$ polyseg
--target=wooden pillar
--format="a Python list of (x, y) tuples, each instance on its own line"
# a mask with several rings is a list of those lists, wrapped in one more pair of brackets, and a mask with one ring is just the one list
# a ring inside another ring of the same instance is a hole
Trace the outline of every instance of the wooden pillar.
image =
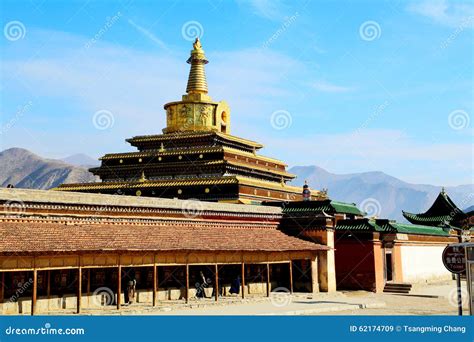
[(79, 267), (78, 270), (78, 280), (77, 299), (77, 313), (79, 314), (81, 310), (82, 292), (82, 267)]
[(314, 293), (318, 293), (320, 290), (319, 286), (318, 269), (318, 256), (316, 255), (314, 255), (311, 260), (311, 276), (312, 292)]
[(291, 294), (293, 294), (293, 273), (292, 260), (290, 260), (289, 265), (289, 273), (290, 289), (289, 289)]
[(241, 284), (242, 290), (241, 288), (242, 294), (242, 299), (245, 299), (245, 264), (246, 263), (242, 262), (241, 267)]
[(4, 299), (4, 288), (5, 276), (5, 272), (1, 272), (0, 289), (0, 304), (3, 303)]
[(158, 265), (154, 264), (153, 269), (153, 304), (151, 305), (156, 306), (157, 292), (157, 266)]
[(0, 281), (0, 314), (4, 313), (3, 312), (4, 293), (4, 288), (5, 276), (5, 272), (0, 272), (1, 276)]
[(267, 280), (266, 278), (267, 282), (267, 297), (271, 296), (270, 295), (270, 265), (268, 262), (266, 265)]
[(218, 301), (219, 289), (218, 271), (218, 266), (216, 263), (215, 268), (215, 301)]
[(47, 297), (49, 301), (51, 294), (51, 270), (48, 270), (47, 273)]
[(36, 310), (37, 292), (37, 271), (35, 268), (33, 271), (33, 285), (32, 294), (31, 311), (31, 315), (34, 315)]
[(120, 264), (118, 267), (117, 285), (117, 310), (119, 310), (121, 305), (121, 284), (122, 280), (121, 278), (122, 268)]
[(189, 301), (189, 266), (190, 265), (186, 264), (186, 269), (185, 273), (186, 279), (185, 285), (186, 283), (185, 294), (185, 299), (187, 304)]
[(87, 278), (86, 291), (87, 291), (88, 305), (90, 305), (90, 293), (91, 277), (91, 269), (87, 269), (87, 275), (86, 273)]

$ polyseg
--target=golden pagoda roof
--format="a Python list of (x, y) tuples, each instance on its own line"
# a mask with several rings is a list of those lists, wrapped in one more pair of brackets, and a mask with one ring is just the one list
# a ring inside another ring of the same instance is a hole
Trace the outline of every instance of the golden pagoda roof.
[(285, 171), (280, 170), (276, 170), (276, 169), (263, 166), (259, 166), (254, 164), (252, 164), (230, 159), (231, 160), (226, 160), (227, 163), (234, 166), (239, 166), (256, 170), (263, 171), (282, 176), (289, 178), (295, 178), (295, 175)]
[[(104, 190), (133, 189), (163, 187), (188, 186), (222, 185), (235, 184), (240, 184), (258, 187), (266, 189), (275, 190), (290, 193), (301, 193), (301, 187), (291, 186), (284, 183), (279, 183), (241, 176), (224, 176), (220, 177), (198, 178), (162, 180), (128, 181), (126, 182), (110, 182), (63, 184), (51, 190), (61, 191), (65, 190), (70, 191)], [(321, 192), (316, 190), (311, 190), (313, 195), (321, 194)]]
[(235, 154), (247, 157), (269, 162), (273, 163), (286, 167), (287, 165), (282, 161), (277, 159), (264, 156), (237, 149), (225, 146), (223, 148), (224, 152), (234, 153)]
[(185, 154), (218, 152), (222, 151), (222, 146), (210, 146), (212, 147), (189, 148), (185, 148), (169, 150), (159, 151), (161, 150), (150, 150), (138, 152), (115, 153), (107, 154), (100, 158), (100, 160), (122, 159), (129, 158), (135, 158), (146, 157), (159, 156), (180, 155)]
[(142, 182), (138, 181), (114, 182), (81, 183), (63, 184), (56, 188), (51, 189), (53, 190), (72, 190), (76, 191), (89, 190), (105, 190), (124, 189), (145, 188), (162, 187), (185, 186), (214, 185), (237, 184), (238, 182), (235, 176), (225, 176), (223, 177), (195, 178), (183, 179), (161, 180), (146, 180)]
[[(154, 163), (153, 164), (147, 163), (138, 163), (130, 165), (115, 165), (112, 167), (104, 167), (106, 168), (98, 167), (90, 168), (89, 171), (91, 172), (95, 172), (99, 170), (110, 171), (108, 172), (114, 173), (114, 171), (128, 170), (141, 169), (139, 170), (146, 169), (144, 170), (150, 169), (166, 167), (176, 167), (181, 166), (186, 163), (181, 161), (182, 162), (178, 162)], [(203, 166), (220, 165), (225, 163), (225, 160), (199, 160), (191, 162), (196, 166)]]
[(252, 148), (260, 149), (264, 146), (257, 142), (239, 137), (228, 134), (223, 133), (210, 130), (208, 131), (197, 131), (175, 132), (166, 134), (152, 135), (136, 136), (125, 140), (130, 143), (139, 142), (149, 142), (154, 141), (163, 142), (169, 140), (180, 140), (190, 138), (211, 136), (212, 135), (216, 135), (224, 139), (246, 145)]

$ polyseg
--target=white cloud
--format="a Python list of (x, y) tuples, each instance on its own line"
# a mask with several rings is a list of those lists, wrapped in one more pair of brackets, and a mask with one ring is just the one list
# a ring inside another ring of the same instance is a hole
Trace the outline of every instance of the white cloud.
[(129, 24), (146, 37), (155, 43), (161, 48), (167, 51), (169, 51), (169, 50), (165, 43), (154, 34), (148, 30), (132, 21), (130, 18), (128, 21)]
[(451, 27), (458, 27), (462, 26), (469, 27), (473, 27), (474, 21), (474, 5), (470, 2), (457, 1), (439, 0), (426, 0), (424, 1), (418, 1), (410, 4), (407, 8), (410, 12), (432, 19), (436, 23)]
[(336, 93), (347, 92), (353, 90), (353, 88), (334, 84), (324, 81), (317, 81), (310, 84), (310, 86), (314, 89), (323, 92), (332, 93)]
[(358, 131), (334, 134), (316, 134), (299, 138), (283, 139), (276, 139), (275, 136), (261, 138), (268, 148), (268, 154), (289, 156), (286, 161), (291, 165), (316, 165), (337, 173), (348, 173), (380, 170), (414, 183), (429, 183), (450, 185), (467, 184), (472, 182), (471, 178), (466, 176), (472, 168), (472, 145), (466, 143), (420, 142), (398, 130), (372, 129), (363, 129)]
[[(21, 54), (22, 58), (16, 53), (6, 55), (0, 69), (5, 80), (4, 91), (10, 94), (24, 94), (39, 100), (28, 120), (41, 117), (51, 121), (59, 113), (63, 113), (54, 124), (67, 120), (78, 123), (79, 127), (73, 127), (68, 144), (56, 145), (54, 137), (41, 136), (42, 145), (49, 145), (50, 154), (59, 155), (69, 154), (63, 149), (69, 144), (70, 153), (81, 152), (95, 154), (98, 148), (105, 150), (104, 134), (121, 144), (106, 152), (124, 148), (123, 139), (138, 134), (153, 134), (160, 133), (165, 124), (164, 104), (181, 98), (185, 91), (189, 67), (186, 63), (187, 51), (181, 55), (161, 50), (148, 53), (107, 43), (100, 40), (89, 46), (86, 38), (64, 33), (31, 31), (28, 35), (42, 47), (41, 41), (47, 43), (40, 52), (35, 45), (28, 51)], [(257, 115), (266, 114), (276, 98), (283, 99), (290, 95), (285, 87), (285, 80), (289, 78), (298, 79), (297, 74), (304, 73), (305, 67), (302, 63), (268, 49), (262, 50), (254, 49), (214, 52), (210, 49), (205, 49), (210, 62), (207, 71), (210, 94), (215, 101), (226, 100), (230, 105), (233, 112), (238, 113), (238, 122), (249, 122)], [(98, 109), (113, 112), (115, 122), (113, 130), (98, 135), (92, 124), (87, 126)], [(19, 131), (13, 130), (4, 136), (6, 145), (17, 144)], [(75, 147), (78, 137), (82, 137), (83, 146)], [(39, 51), (35, 58), (29, 58), (35, 51)], [(51, 99), (55, 102), (54, 108), (49, 107)], [(32, 129), (42, 129), (37, 125)], [(90, 138), (84, 139), (90, 133)]]
[(285, 13), (285, 7), (280, 0), (242, 0), (238, 2), (245, 7), (249, 6), (253, 12), (255, 14), (263, 18), (274, 20), (281, 20), (285, 16), (284, 11)]

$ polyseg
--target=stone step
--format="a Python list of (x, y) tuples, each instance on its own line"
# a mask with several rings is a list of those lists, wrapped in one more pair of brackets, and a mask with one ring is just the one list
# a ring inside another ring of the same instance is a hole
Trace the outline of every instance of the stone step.
[(406, 294), (410, 292), (412, 287), (412, 285), (408, 283), (386, 283), (383, 292), (399, 293), (403, 293)]

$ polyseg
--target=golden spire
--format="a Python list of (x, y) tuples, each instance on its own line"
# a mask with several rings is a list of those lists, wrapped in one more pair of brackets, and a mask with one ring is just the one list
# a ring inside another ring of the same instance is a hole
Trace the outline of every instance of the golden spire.
[(187, 61), (187, 63), (191, 65), (186, 91), (189, 94), (196, 93), (200, 93), (207, 94), (208, 90), (204, 66), (208, 61), (205, 56), (204, 50), (202, 48), (199, 38), (197, 38), (193, 44), (193, 50), (191, 51), (191, 55)]

